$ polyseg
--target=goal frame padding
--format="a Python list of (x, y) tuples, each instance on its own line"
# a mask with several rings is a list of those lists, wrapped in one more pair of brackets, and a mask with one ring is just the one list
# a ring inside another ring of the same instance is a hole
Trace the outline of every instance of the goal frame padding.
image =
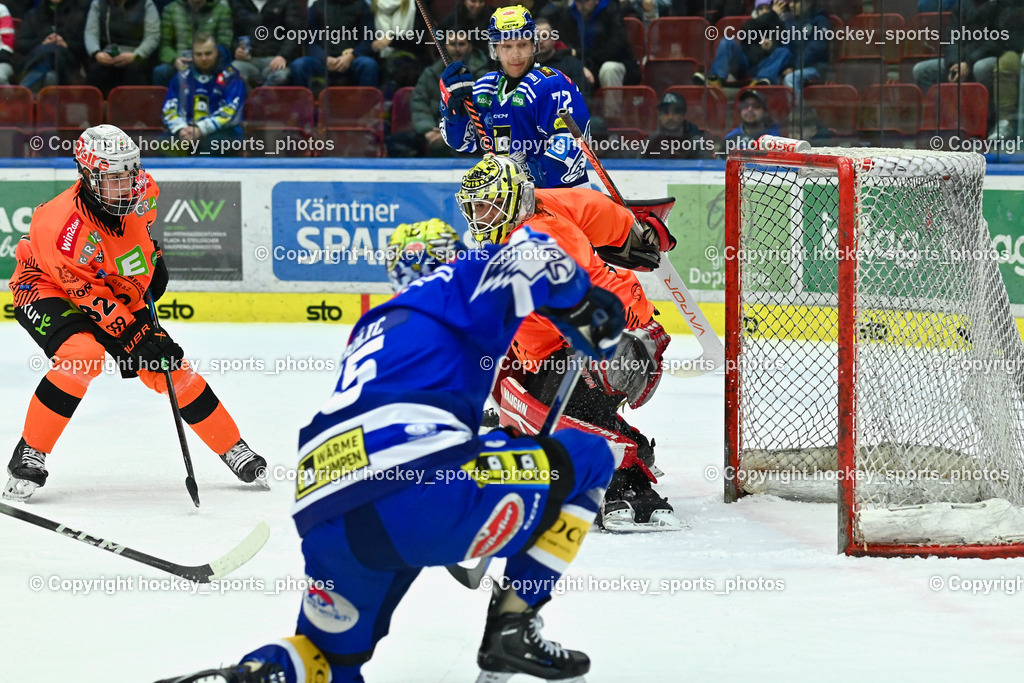
[[(737, 255), (740, 249), (741, 175), (744, 166), (755, 165), (826, 169), (835, 171), (838, 179), (838, 290), (837, 335), (838, 357), (838, 468), (846, 475), (838, 478), (837, 495), (838, 552), (851, 556), (906, 557), (923, 556), (1002, 558), (1024, 556), (1024, 545), (919, 545), (854, 543), (854, 524), (857, 508), (854, 492), (856, 484), (855, 437), (857, 350), (856, 338), (857, 214), (855, 160), (846, 157), (800, 153), (743, 150), (731, 153), (726, 165), (725, 255)], [(742, 310), (740, 295), (740, 259), (728, 257), (725, 264), (725, 341), (726, 357), (725, 406), (724, 499), (729, 504), (746, 495), (740, 483), (739, 456), (741, 445), (740, 385), (739, 366), (741, 346)]]

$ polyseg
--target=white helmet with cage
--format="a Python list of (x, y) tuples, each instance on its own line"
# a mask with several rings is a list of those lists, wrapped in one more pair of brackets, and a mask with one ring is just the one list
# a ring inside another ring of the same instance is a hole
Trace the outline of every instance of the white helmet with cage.
[(83, 187), (95, 198), (104, 211), (117, 216), (123, 216), (133, 212), (146, 193), (146, 178), (138, 145), (124, 131), (113, 125), (103, 124), (86, 129), (77, 140), (75, 148), (75, 158)]

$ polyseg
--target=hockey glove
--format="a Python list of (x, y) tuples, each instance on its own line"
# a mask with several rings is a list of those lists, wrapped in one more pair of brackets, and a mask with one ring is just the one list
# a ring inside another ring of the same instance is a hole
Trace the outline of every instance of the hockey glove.
[(154, 240), (154, 245), (156, 250), (155, 257), (154, 272), (150, 283), (149, 290), (154, 301), (159, 300), (165, 292), (169, 279), (169, 275), (163, 255), (158, 243)]
[(598, 362), (595, 374), (599, 377), (607, 393), (626, 397), (631, 408), (635, 409), (646, 403), (653, 394), (661, 380), (663, 356), (671, 338), (657, 320), (653, 320), (647, 324), (623, 334), (611, 362)]
[(135, 370), (146, 369), (156, 372), (161, 372), (166, 369), (176, 370), (184, 357), (183, 349), (170, 338), (166, 331), (157, 328), (152, 321), (143, 318), (132, 324), (118, 340), (122, 346), (125, 359), (131, 359)]
[(471, 73), (466, 69), (461, 61), (455, 61), (448, 65), (442, 73), (440, 79), (441, 103), (440, 109), (442, 116), (453, 117), (461, 115), (463, 104), (471, 99), (474, 83), (474, 79)]
[(550, 319), (568, 340), (571, 346), (598, 360), (611, 357), (620, 341), (625, 324), (623, 305), (617, 296), (607, 290), (596, 286), (590, 288), (581, 301), (574, 307), (567, 309), (552, 309), (544, 307), (537, 309), (537, 313)]

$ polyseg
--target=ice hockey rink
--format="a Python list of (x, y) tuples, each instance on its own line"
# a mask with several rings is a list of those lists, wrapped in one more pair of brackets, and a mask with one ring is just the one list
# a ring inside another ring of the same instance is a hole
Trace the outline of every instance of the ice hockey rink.
[[(330, 393), (348, 328), (340, 325), (178, 324), (168, 326), (239, 423), (244, 439), (269, 460), (272, 490), (264, 493), (244, 486), (189, 432), (202, 506), (195, 510), (184, 488), (184, 467), (167, 399), (108, 373), (97, 378), (47, 464), (51, 477), (24, 508), (69, 526), (184, 565), (210, 562), (238, 543), (262, 519), (271, 524), (271, 538), (259, 554), (219, 584), (197, 587), (159, 571), (1, 515), (0, 607), (0, 682), (140, 683), (230, 662), (260, 644), (293, 633), (304, 573), (297, 535), (289, 514), (297, 432)], [(1020, 681), (1024, 654), (1024, 560), (890, 559), (847, 558), (836, 553), (836, 507), (753, 496), (727, 506), (722, 500), (723, 374), (691, 379), (666, 376), (651, 403), (627, 417), (657, 442), (658, 464), (666, 473), (659, 486), (689, 530), (617, 537), (594, 531), (587, 538), (560, 591), (543, 612), (546, 637), (590, 654), (590, 682), (655, 681)], [(460, 682), (476, 680), (475, 662), (488, 596), (484, 590), (468, 591), (436, 567), (423, 572), (395, 613), (392, 628), (363, 672), (370, 683)], [(0, 325), (2, 416), (0, 446), (13, 450), (44, 359), (16, 323)], [(679, 335), (668, 349), (673, 358), (695, 357), (698, 348), (692, 337)], [(90, 594), (73, 590), (91, 581)]]

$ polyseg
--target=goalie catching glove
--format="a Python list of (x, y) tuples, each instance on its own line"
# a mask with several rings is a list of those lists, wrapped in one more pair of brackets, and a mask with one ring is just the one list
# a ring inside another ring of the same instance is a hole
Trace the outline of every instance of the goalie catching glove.
[(648, 214), (640, 224), (643, 230), (642, 236), (633, 228), (624, 244), (616, 247), (608, 245), (595, 248), (602, 260), (614, 267), (644, 272), (655, 270), (660, 264), (662, 251), (667, 251), (674, 247), (676, 242), (668, 232), (667, 227), (662, 220), (653, 214)]
[(609, 394), (625, 396), (631, 409), (635, 409), (647, 402), (659, 384), (663, 373), (662, 366), (664, 352), (671, 338), (657, 320), (653, 320), (643, 326), (624, 333), (612, 359), (595, 364), (592, 374), (598, 376)]
[(623, 306), (619, 298), (609, 291), (599, 287), (591, 287), (577, 305), (568, 309), (553, 309), (546, 307), (538, 308), (537, 313), (548, 318), (568, 340), (572, 347), (585, 353), (592, 358), (599, 360), (611, 357), (615, 352), (623, 335), (625, 323)]
[(448, 65), (441, 74), (440, 79), (441, 105), (440, 109), (442, 116), (453, 117), (461, 115), (463, 103), (471, 99), (475, 80), (470, 72), (465, 67), (461, 61), (455, 61)]
[(148, 319), (141, 319), (132, 324), (118, 340), (122, 347), (125, 359), (131, 359), (134, 369), (147, 369), (156, 372), (161, 372), (166, 369), (176, 370), (184, 357), (183, 349), (171, 339), (169, 335)]

